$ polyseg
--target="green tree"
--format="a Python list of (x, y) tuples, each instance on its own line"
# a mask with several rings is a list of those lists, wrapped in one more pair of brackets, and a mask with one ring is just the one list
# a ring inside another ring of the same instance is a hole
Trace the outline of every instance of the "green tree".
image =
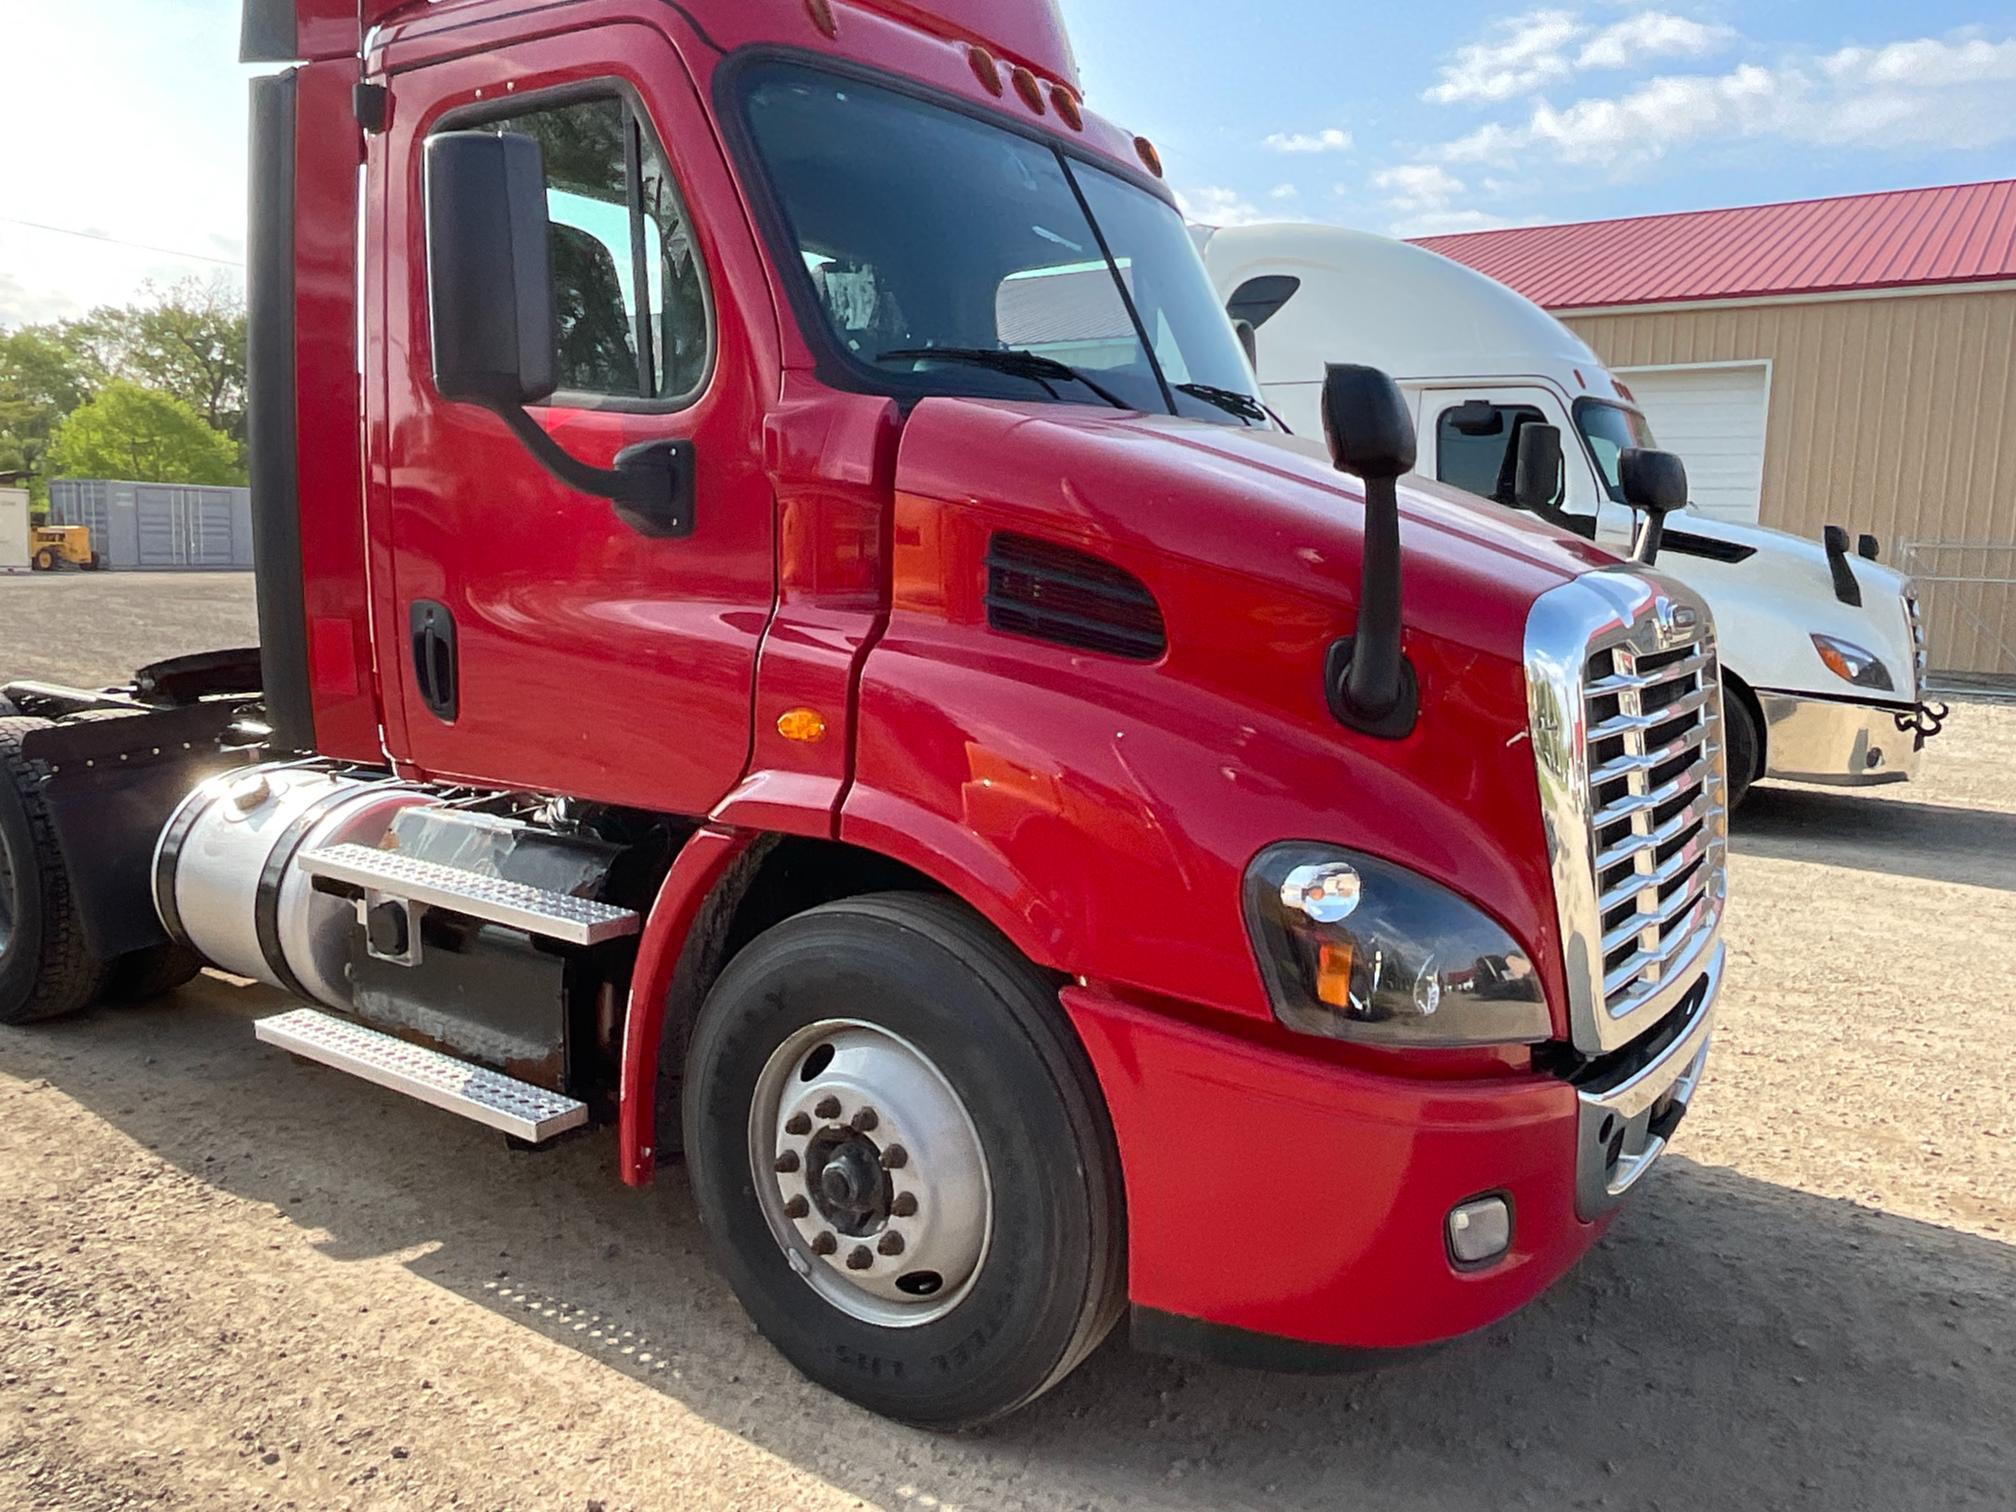
[(43, 497), (43, 458), (59, 422), (93, 394), (104, 376), (65, 325), (44, 325), (0, 333), (0, 471), (25, 473), (37, 501)]
[(235, 484), (244, 482), (238, 449), (231, 439), (208, 425), (201, 414), (178, 398), (116, 378), (59, 425), (42, 463), (46, 477), (106, 478), (158, 483)]
[(73, 348), (107, 377), (120, 377), (169, 394), (193, 408), (212, 427), (241, 444), (245, 438), (247, 327), (243, 297), (227, 277), (207, 282), (191, 278), (164, 289), (149, 283), (146, 300), (123, 307), (102, 307), (66, 327), (65, 336)]

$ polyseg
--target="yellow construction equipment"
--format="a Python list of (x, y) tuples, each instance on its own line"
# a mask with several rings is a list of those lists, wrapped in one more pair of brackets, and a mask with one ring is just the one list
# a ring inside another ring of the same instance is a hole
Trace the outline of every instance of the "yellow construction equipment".
[(32, 533), (32, 568), (44, 572), (70, 568), (86, 571), (97, 571), (102, 563), (94, 548), (89, 526), (36, 526)]

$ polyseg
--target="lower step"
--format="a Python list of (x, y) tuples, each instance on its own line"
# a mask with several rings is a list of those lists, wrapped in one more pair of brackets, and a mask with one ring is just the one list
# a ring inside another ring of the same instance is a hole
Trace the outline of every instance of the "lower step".
[(324, 1064), (533, 1144), (541, 1143), (587, 1123), (588, 1106), (568, 1097), (406, 1042), (319, 1011), (305, 1009), (256, 1022), (256, 1038), (302, 1058)]

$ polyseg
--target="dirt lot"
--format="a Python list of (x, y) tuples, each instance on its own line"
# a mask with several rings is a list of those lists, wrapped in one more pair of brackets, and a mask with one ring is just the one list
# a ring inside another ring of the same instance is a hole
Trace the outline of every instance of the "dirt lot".
[[(1378, 1374), (1311, 1381), (1137, 1358), (1117, 1341), (1024, 1417), (980, 1436), (935, 1439), (874, 1420), (808, 1387), (768, 1351), (707, 1267), (679, 1173), (644, 1197), (616, 1185), (610, 1135), (526, 1156), (455, 1120), (257, 1047), (249, 1025), (279, 1000), (209, 978), (171, 1002), (28, 1032), (0, 1030), (0, 1507), (632, 1509), (734, 1506), (1325, 1508), (1906, 1508), (2016, 1505), (2016, 1132), (2007, 1049), (2016, 1039), (2016, 709), (1966, 708), (1932, 756), (1928, 780), (1893, 797), (1762, 789), (1738, 827), (1730, 993), (1709, 1082), (1672, 1161), (1586, 1264), (1540, 1305), (1483, 1336)], [(247, 638), (249, 581), (241, 579), (0, 580), (0, 638), (8, 666), (108, 679), (138, 655)]]

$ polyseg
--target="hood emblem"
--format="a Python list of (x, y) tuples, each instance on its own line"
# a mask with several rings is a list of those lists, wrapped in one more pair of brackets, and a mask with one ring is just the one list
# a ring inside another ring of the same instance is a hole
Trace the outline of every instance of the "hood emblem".
[(1661, 595), (1654, 604), (1654, 620), (1661, 643), (1670, 644), (1692, 638), (1699, 626), (1700, 617), (1697, 610), (1687, 605), (1677, 605), (1669, 598)]

